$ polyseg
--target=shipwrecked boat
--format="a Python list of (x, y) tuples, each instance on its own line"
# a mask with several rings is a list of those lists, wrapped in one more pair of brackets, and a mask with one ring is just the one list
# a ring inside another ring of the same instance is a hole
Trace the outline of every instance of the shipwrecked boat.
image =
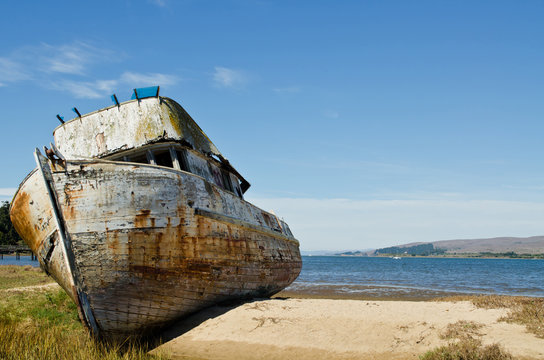
[(38, 166), (22, 182), (12, 201), (10, 215), (16, 230), (37, 256), (42, 268), (55, 279), (76, 303), (81, 320), (95, 336), (107, 338), (141, 335), (210, 305), (230, 299), (269, 296), (282, 290), (295, 280), (301, 269), (299, 244), (284, 221), (244, 200), (244, 194), (250, 185), (218, 150), (187, 112), (176, 102), (159, 94), (156, 88), (135, 89), (132, 100), (120, 104), (113, 94), (114, 105), (83, 116), (74, 108), (78, 116), (56, 128), (53, 133), (55, 143), (42, 154), (37, 148), (34, 155)]

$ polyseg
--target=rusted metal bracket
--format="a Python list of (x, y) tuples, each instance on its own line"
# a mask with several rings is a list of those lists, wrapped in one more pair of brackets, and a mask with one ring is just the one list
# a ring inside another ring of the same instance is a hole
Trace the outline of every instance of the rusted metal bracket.
[(81, 119), (81, 117), (82, 117), (80, 113), (76, 107), (73, 107), (72, 110), (73, 111), (75, 112), (77, 116)]
[(120, 106), (120, 104), (115, 94), (112, 94), (111, 97), (112, 100), (118, 108)]

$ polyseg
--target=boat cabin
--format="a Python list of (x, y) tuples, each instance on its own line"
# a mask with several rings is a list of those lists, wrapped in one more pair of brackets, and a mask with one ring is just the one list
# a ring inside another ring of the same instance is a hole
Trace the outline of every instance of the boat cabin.
[(195, 174), (218, 186), (223, 189), (233, 193), (243, 199), (243, 192), (239, 178), (223, 166), (221, 162), (211, 157), (205, 158), (196, 151), (183, 146), (178, 143), (172, 142), (158, 143), (127, 151), (120, 152), (103, 158), (107, 160), (148, 164), (166, 167), (188, 172)]
[(115, 161), (125, 161), (167, 167), (195, 174), (241, 198), (250, 185), (220, 152), (189, 114), (174, 100), (159, 96), (159, 86), (150, 88), (134, 89), (133, 99), (119, 104), (116, 96), (112, 95), (115, 105), (85, 115), (81, 115), (74, 107), (77, 117), (58, 126), (53, 133), (57, 150), (67, 159), (93, 159), (97, 158)]

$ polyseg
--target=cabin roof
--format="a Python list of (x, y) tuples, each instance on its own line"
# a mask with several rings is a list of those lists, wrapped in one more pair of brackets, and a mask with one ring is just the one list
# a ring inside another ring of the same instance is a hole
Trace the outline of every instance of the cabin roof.
[(122, 103), (118, 106), (111, 106), (73, 119), (57, 127), (53, 133), (56, 146), (65, 157), (73, 159), (99, 158), (130, 149), (161, 141), (181, 141), (196, 150), (206, 155), (214, 155), (220, 158), (224, 158), (217, 148), (187, 112), (174, 100), (164, 97), (155, 97), (137, 100), (133, 100)]

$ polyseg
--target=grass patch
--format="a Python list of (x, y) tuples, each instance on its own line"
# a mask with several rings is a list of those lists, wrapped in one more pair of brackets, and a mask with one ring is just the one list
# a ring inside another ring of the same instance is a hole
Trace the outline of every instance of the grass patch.
[(448, 345), (439, 347), (427, 352), (419, 358), (422, 360), (512, 360), (513, 358), (510, 354), (501, 348), (498, 344), (494, 344), (483, 346), (480, 338), (482, 335), (480, 331), (483, 325), (475, 322), (462, 320), (452, 324), (449, 324), (440, 337), (449, 340)]
[(524, 325), (528, 331), (540, 338), (544, 338), (544, 298), (523, 297), (511, 296), (487, 295), (479, 296), (457, 296), (438, 299), (441, 301), (471, 301), (476, 307), (489, 309), (494, 308), (506, 308), (510, 310), (507, 316), (500, 319), (502, 321)]
[(497, 344), (482, 346), (480, 342), (476, 340), (465, 339), (457, 342), (453, 342), (445, 346), (442, 346), (433, 350), (429, 351), (420, 357), (421, 360), (512, 360), (513, 358), (510, 354), (506, 352)]
[(83, 330), (83, 327), (79, 320), (76, 306), (66, 293), (61, 289), (57, 289), (53, 291), (33, 292), (23, 292), (11, 294), (0, 301), (0, 320), (2, 324), (11, 323), (34, 323), (39, 326), (57, 327), (68, 330), (79, 329)]
[[(84, 328), (78, 317), (76, 306), (65, 292), (61, 289), (44, 291), (4, 292), (0, 295), (0, 359), (79, 359), (134, 360), (163, 359), (162, 355), (153, 356), (146, 353), (156, 344), (132, 341), (104, 343), (95, 341)], [(13, 271), (6, 271), (2, 266), (0, 274), (0, 283), (4, 283), (6, 277), (18, 278), (11, 287), (27, 286), (40, 284), (43, 273), (18, 268)], [(25, 276), (19, 278), (16, 274), (27, 272), (37, 278), (33, 280)]]
[(55, 281), (39, 268), (33, 267), (29, 265), (22, 266), (14, 265), (2, 265), (0, 268), (0, 290), (3, 290), (18, 287), (23, 287), (37, 285), (42, 285), (53, 282)]
[(474, 339), (481, 335), (480, 330), (484, 325), (469, 321), (461, 320), (453, 324), (449, 324), (444, 332), (439, 336), (443, 339), (451, 340), (454, 339), (468, 339), (466, 340)]
[(37, 324), (28, 324), (6, 323), (1, 322), (0, 327), (0, 359), (27, 359), (45, 360), (68, 359), (78, 359), (87, 360), (103, 359), (114, 360), (121, 359), (128, 360), (161, 359), (161, 356), (152, 356), (147, 354), (148, 348), (144, 345), (136, 342), (126, 343), (113, 343), (105, 344), (96, 342), (85, 333), (81, 331), (64, 331), (60, 328), (41, 326)]

